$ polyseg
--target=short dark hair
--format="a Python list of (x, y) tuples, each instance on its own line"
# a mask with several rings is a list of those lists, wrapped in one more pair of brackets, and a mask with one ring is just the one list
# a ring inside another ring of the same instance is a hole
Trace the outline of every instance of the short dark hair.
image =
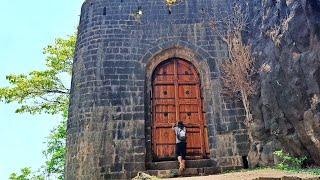
[(179, 127), (183, 128), (184, 126), (184, 125), (183, 121), (179, 120), (181, 121), (178, 121), (178, 127)]

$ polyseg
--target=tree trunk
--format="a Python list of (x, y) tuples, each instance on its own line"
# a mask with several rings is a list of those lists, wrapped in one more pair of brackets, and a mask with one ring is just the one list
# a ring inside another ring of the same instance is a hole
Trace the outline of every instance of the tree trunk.
[(249, 140), (251, 144), (253, 141), (253, 139), (251, 131), (251, 126), (250, 126), (252, 122), (252, 115), (250, 111), (250, 103), (248, 99), (247, 93), (242, 89), (241, 91), (241, 95), (244, 108), (245, 108), (246, 118), (245, 122), (244, 122), (247, 128), (248, 132)]

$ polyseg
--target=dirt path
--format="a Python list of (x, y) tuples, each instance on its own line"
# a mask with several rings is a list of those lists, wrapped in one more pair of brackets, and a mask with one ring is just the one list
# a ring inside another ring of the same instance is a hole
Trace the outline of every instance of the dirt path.
[(263, 170), (258, 170), (242, 172), (237, 172), (224, 174), (216, 175), (205, 176), (197, 177), (190, 177), (172, 178), (167, 180), (171, 180), (197, 180), (252, 180), (256, 178), (263, 177), (280, 178), (284, 176), (293, 176), (303, 178), (312, 178), (312, 180), (315, 178), (320, 180), (320, 176), (316, 176), (308, 174), (300, 173), (299, 174), (295, 173), (290, 173), (276, 170), (272, 169), (261, 169)]

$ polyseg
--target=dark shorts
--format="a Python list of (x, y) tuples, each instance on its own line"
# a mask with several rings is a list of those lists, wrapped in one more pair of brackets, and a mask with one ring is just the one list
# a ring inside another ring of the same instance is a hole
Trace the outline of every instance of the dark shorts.
[(186, 142), (179, 142), (181, 143), (177, 143), (176, 146), (176, 154), (177, 158), (178, 156), (182, 156), (182, 159), (185, 159), (186, 155)]

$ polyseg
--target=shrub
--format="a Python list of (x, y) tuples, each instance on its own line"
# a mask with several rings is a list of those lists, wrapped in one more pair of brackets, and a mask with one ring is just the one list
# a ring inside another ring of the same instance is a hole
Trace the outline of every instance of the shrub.
[(305, 157), (299, 158), (291, 156), (290, 155), (289, 153), (286, 153), (282, 150), (278, 150), (280, 151), (274, 151), (276, 152), (272, 153), (280, 159), (280, 162), (276, 164), (276, 168), (282, 170), (294, 170), (302, 168), (304, 161), (308, 158), (304, 156)]

